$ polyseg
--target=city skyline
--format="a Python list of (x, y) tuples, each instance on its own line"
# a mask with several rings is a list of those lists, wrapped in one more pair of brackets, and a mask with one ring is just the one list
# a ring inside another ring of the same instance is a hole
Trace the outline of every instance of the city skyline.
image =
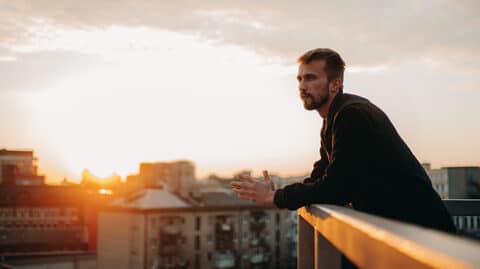
[(46, 175), (47, 183), (56, 183), (65, 178), (79, 178), (84, 168), (101, 178), (116, 173), (124, 178), (137, 169), (138, 163), (180, 159), (194, 160), (199, 179), (213, 173), (225, 176), (247, 168), (258, 174), (264, 169), (283, 175), (296, 175), (309, 172), (318, 155), (321, 120), (317, 113), (303, 110), (295, 79), (297, 70), (296, 59), (305, 50), (317, 47), (330, 47), (338, 51), (346, 61), (345, 91), (365, 96), (384, 110), (420, 161), (435, 166), (480, 166), (480, 127), (478, 123), (480, 92), (480, 59), (476, 49), (480, 42), (478, 3), (473, 1), (424, 3), (409, 1), (394, 5), (380, 1), (329, 3), (306, 1), (302, 4), (272, 1), (257, 3), (227, 3), (206, 0), (200, 5), (188, 2), (169, 3), (129, 2), (61, 2), (53, 6), (46, 1), (0, 1), (0, 70), (4, 75), (0, 85), (0, 149), (33, 148), (39, 158), (39, 172)]

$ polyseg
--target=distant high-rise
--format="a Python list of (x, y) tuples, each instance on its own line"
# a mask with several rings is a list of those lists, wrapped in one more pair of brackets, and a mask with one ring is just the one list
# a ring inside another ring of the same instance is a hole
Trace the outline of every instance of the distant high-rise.
[(44, 185), (44, 177), (37, 174), (36, 158), (35, 158), (32, 150), (14, 150), (0, 149), (0, 185)]
[(423, 166), (427, 169), (425, 169), (429, 176), (435, 189), (443, 199), (480, 199), (480, 167), (443, 167), (439, 169), (431, 169), (428, 164)]
[(442, 169), (447, 170), (448, 186), (448, 198), (455, 199), (480, 199), (480, 167), (447, 167)]
[[(424, 164), (424, 167), (432, 182), (433, 187), (442, 199), (480, 199), (480, 167), (445, 167), (438, 169), (430, 169), (430, 164)], [(453, 216), (453, 220), (459, 233), (472, 234), (477, 237), (480, 230), (480, 216)]]
[(143, 183), (145, 187), (161, 187), (165, 185), (167, 181), (170, 176), (170, 163), (166, 162), (156, 162), (152, 163), (141, 163), (139, 167), (139, 178)]
[(170, 163), (170, 175), (167, 180), (167, 184), (169, 188), (173, 193), (177, 193), (184, 197), (193, 195), (192, 190), (194, 185), (195, 177), (195, 168), (194, 164), (188, 161), (177, 161)]
[(145, 188), (161, 188), (166, 187), (170, 192), (181, 195), (183, 197), (192, 196), (192, 192), (194, 188), (195, 180), (195, 166), (191, 161), (180, 160), (179, 161), (165, 162), (141, 163), (139, 169), (139, 175), (131, 175), (127, 177), (127, 185), (128, 185), (135, 189), (141, 186)]

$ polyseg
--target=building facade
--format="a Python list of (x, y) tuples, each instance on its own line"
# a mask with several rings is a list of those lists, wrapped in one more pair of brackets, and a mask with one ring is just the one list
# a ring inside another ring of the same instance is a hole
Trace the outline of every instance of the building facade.
[[(163, 195), (164, 199), (155, 205), (145, 203), (151, 190), (144, 190), (144, 196), (131, 199), (129, 203), (119, 203), (104, 210), (99, 215), (98, 268), (248, 268), (296, 268), (296, 212), (281, 210), (270, 207), (260, 207), (248, 202), (242, 201), (225, 191), (206, 191), (202, 193), (203, 206), (192, 206), (188, 204), (180, 204), (172, 198), (169, 192), (157, 192), (155, 196)], [(176, 207), (168, 205), (175, 203)]]
[(437, 169), (431, 169), (430, 164), (424, 164), (424, 167), (430, 178), (434, 188), (443, 199), (480, 199), (480, 167), (444, 167)]
[[(480, 167), (444, 167), (437, 169), (431, 169), (430, 164), (423, 164), (424, 167), (432, 182), (432, 185), (442, 199), (480, 199)], [(473, 235), (478, 238), (480, 235), (480, 216), (453, 216), (453, 220), (458, 231), (461, 233)]]
[(189, 197), (194, 195), (195, 185), (195, 166), (192, 162), (184, 160), (177, 160), (179, 161), (163, 162), (141, 163), (139, 166), (139, 170), (138, 174), (130, 175), (127, 178), (127, 186), (134, 190), (139, 190), (143, 188), (166, 188), (171, 192), (179, 195), (183, 197)]
[(38, 186), (44, 184), (44, 176), (38, 175), (37, 172), (36, 157), (35, 159), (33, 151), (29, 150), (14, 150), (0, 149), (0, 185), (9, 185), (32, 186), (30, 185)]
[(97, 210), (93, 207), (99, 201), (79, 187), (49, 186), (0, 186), (0, 255), (56, 252), (75, 251), (95, 251), (96, 243)]

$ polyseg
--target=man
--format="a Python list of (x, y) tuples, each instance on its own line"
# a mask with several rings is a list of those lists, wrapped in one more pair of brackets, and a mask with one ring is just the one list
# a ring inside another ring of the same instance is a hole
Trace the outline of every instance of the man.
[(264, 171), (265, 182), (258, 182), (247, 177), (241, 176), (242, 181), (231, 182), (232, 189), (242, 198), (264, 205), (268, 205), (295, 210), (305, 205), (322, 203), (341, 205), (350, 205), (356, 210), (448, 232), (455, 232), (455, 227), (442, 201), (433, 189), (429, 178), (421, 165), (401, 138), (384, 112), (366, 99), (355, 95), (343, 93), (343, 77), (345, 64), (339, 54), (330, 49), (315, 49), (307, 52), (299, 58), (298, 80), (300, 96), (306, 110), (316, 110), (323, 120), (321, 136), (320, 160), (316, 162), (310, 176), (301, 183), (295, 183), (274, 191), (268, 173)]

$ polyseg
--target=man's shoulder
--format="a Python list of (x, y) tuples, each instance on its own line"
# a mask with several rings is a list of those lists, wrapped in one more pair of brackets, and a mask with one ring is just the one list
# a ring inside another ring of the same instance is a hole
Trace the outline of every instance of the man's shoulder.
[(334, 116), (334, 121), (340, 117), (345, 117), (349, 118), (351, 117), (355, 118), (357, 117), (364, 116), (371, 109), (369, 109), (373, 104), (367, 99), (363, 97), (357, 95), (344, 93), (342, 97), (342, 100)]
[(342, 100), (340, 106), (338, 110), (339, 111), (351, 106), (365, 106), (372, 105), (372, 104), (367, 98), (357, 95), (348, 93), (344, 93), (342, 97)]
[(353, 105), (346, 106), (337, 112), (334, 116), (333, 121), (333, 125), (335, 125), (340, 122), (361, 122), (365, 121), (369, 118), (368, 114), (368, 110), (364, 104), (351, 104)]
[(382, 119), (388, 116), (377, 106), (368, 99), (364, 97), (352, 94), (343, 93), (342, 101), (337, 110), (334, 116), (336, 119), (340, 114), (344, 115), (355, 114), (368, 118), (372, 120), (377, 119)]
[(378, 128), (382, 129), (387, 128), (393, 128), (393, 126), (387, 115), (377, 106), (365, 98), (358, 96), (349, 94), (350, 100), (341, 105), (339, 109), (336, 112), (333, 118), (333, 128), (340, 126), (345, 126), (349, 125), (353, 128), (355, 127), (362, 130), (369, 130), (373, 132), (378, 132)]
[(367, 99), (359, 96), (350, 95), (352, 96), (348, 101), (341, 105), (334, 115), (333, 120), (333, 129), (338, 129), (335, 127), (344, 126), (348, 126), (363, 129), (368, 128), (374, 125), (373, 122), (375, 117), (373, 115), (375, 106)]

